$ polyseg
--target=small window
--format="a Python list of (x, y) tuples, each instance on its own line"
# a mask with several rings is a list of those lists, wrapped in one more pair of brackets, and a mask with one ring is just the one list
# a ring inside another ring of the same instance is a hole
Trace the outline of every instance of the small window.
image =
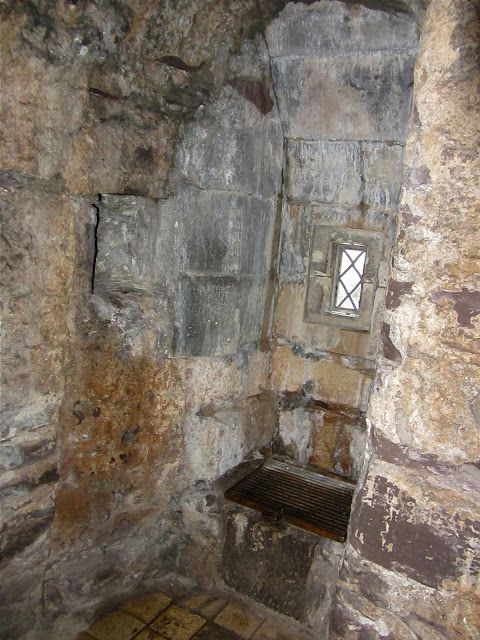
[(383, 294), (385, 263), (383, 258), (384, 232), (330, 225), (314, 224), (311, 235), (308, 271), (308, 288), (306, 296), (304, 318), (306, 322), (326, 324), (337, 328), (365, 332), (370, 330), (373, 311), (378, 308)]
[(342, 243), (337, 245), (337, 257), (335, 275), (335, 281), (333, 291), (332, 312), (351, 316), (359, 316), (363, 284), (363, 279), (366, 261), (367, 251), (367, 247), (363, 245)]

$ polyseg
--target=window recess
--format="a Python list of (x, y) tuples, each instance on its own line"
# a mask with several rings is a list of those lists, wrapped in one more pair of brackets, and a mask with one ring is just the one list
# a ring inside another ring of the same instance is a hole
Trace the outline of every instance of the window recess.
[(308, 286), (305, 306), (304, 321), (312, 323), (326, 324), (357, 331), (369, 331), (379, 282), (379, 271), (383, 254), (383, 232), (370, 231), (315, 224), (312, 230), (308, 270)]

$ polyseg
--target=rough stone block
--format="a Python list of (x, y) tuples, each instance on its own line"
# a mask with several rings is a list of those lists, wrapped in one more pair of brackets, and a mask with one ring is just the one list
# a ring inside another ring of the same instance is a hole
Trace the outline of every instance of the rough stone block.
[(179, 174), (184, 176), (187, 182), (204, 189), (215, 189), (261, 195), (271, 197), (279, 192), (283, 159), (283, 134), (279, 121), (272, 120), (263, 125), (247, 129), (238, 129), (196, 125), (187, 137), (180, 150), (176, 163)]
[(215, 277), (196, 277), (184, 276), (179, 287), (179, 294), (176, 303), (176, 333), (174, 341), (174, 353), (178, 356), (202, 356), (226, 355), (235, 353), (241, 344), (253, 343), (259, 340), (263, 323), (265, 282), (264, 278), (248, 278), (239, 279), (227, 276)]
[[(280, 287), (277, 303), (274, 325), (276, 335), (296, 345), (297, 349), (306, 353), (318, 351), (334, 353), (351, 356), (368, 360), (374, 360), (378, 349), (378, 343), (379, 329), (374, 320), (371, 332), (358, 332), (327, 325), (304, 322), (304, 310), (306, 290), (304, 284), (287, 284)], [(378, 295), (374, 307), (374, 317), (376, 318), (381, 306), (381, 302)], [(377, 293), (384, 290), (378, 289)], [(365, 367), (369, 364), (365, 362)]]
[[(422, 474), (423, 464), (411, 461), (411, 471), (378, 463), (370, 468), (369, 475), (357, 502), (357, 506), (352, 518), (355, 523), (355, 535), (351, 543), (363, 557), (385, 568), (405, 575), (424, 585), (438, 589), (446, 581), (454, 581), (475, 571), (471, 558), (478, 553), (478, 521), (472, 508), (472, 502), (462, 488), (466, 480), (476, 486), (478, 482), (478, 469), (473, 477), (469, 473), (466, 477), (461, 470), (456, 471), (459, 480), (453, 478), (448, 481), (449, 486), (434, 486), (429, 482), (426, 494), (418, 476)], [(442, 504), (446, 490), (449, 495), (449, 502)]]
[(380, 57), (373, 55), (360, 56), (353, 59), (343, 58), (329, 60), (328, 64), (318, 58), (278, 58), (274, 60), (273, 68), (282, 119), (288, 137), (314, 139), (392, 141), (401, 142), (405, 139), (407, 122), (410, 105), (410, 86), (413, 80), (414, 55), (405, 54), (387, 54)]
[(279, 441), (276, 445), (276, 451), (288, 456), (303, 464), (307, 464), (310, 460), (312, 453), (312, 422), (304, 407), (300, 407), (295, 409), (281, 411), (278, 418), (278, 435)]
[(362, 187), (359, 145), (353, 142), (317, 142), (298, 140), (288, 142), (288, 182), (287, 193), (290, 198), (303, 202), (348, 203), (354, 206), (361, 201)]
[(395, 144), (362, 143), (363, 166), (364, 176), (364, 188), (363, 201), (371, 205), (395, 207), (398, 203), (400, 188), (403, 181), (403, 145)]
[(209, 480), (217, 479), (227, 471), (232, 469), (244, 460), (261, 449), (270, 445), (274, 418), (272, 398), (260, 397), (217, 403), (200, 408), (195, 416), (190, 416), (184, 429), (188, 463), (193, 471), (193, 477)]
[(312, 453), (308, 463), (354, 480), (358, 479), (364, 460), (366, 436), (366, 429), (361, 420), (335, 411), (324, 410), (316, 412), (310, 412), (309, 417), (312, 424)]
[(174, 351), (177, 356), (194, 355), (220, 355), (233, 354), (238, 347), (240, 336), (240, 283), (237, 279), (227, 277), (215, 278), (198, 278), (184, 277), (179, 285), (176, 316), (177, 332), (175, 338)]
[(279, 531), (252, 518), (241, 512), (233, 512), (228, 519), (222, 571), (225, 582), (240, 592), (246, 594), (271, 608), (298, 619), (302, 618), (304, 610), (304, 602), (307, 577), (313, 558), (317, 541), (313, 538), (291, 530)]
[(177, 224), (178, 251), (182, 269), (196, 273), (228, 274), (232, 275), (241, 273), (254, 274), (265, 273), (269, 267), (269, 262), (273, 221), (275, 212), (275, 201), (246, 195), (190, 188), (185, 190), (168, 206), (173, 224)]
[(290, 4), (277, 19), (270, 24), (267, 30), (267, 39), (271, 56), (296, 56), (317, 54), (323, 56), (395, 50), (405, 48), (416, 48), (418, 39), (416, 25), (412, 17), (404, 13), (390, 13), (385, 11), (373, 10), (360, 5), (353, 7), (344, 3), (323, 1), (310, 7), (305, 4)]
[(291, 348), (287, 346), (277, 346), (272, 353), (271, 378), (271, 386), (274, 391), (279, 392), (291, 392), (300, 391), (305, 381), (305, 371), (306, 363), (303, 357), (293, 353)]
[(149, 199), (132, 196), (116, 196), (106, 195), (99, 204), (99, 217), (97, 233), (97, 246), (98, 250), (95, 268), (95, 292), (118, 291), (122, 292), (135, 291), (150, 293), (165, 283), (168, 275), (172, 273), (174, 263), (174, 226), (166, 216), (162, 216), (157, 204)]

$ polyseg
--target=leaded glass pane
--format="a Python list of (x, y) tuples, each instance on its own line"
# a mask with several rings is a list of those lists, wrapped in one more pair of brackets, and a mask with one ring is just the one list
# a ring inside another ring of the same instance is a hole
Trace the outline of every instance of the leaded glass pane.
[(362, 289), (364, 271), (366, 259), (366, 247), (360, 246), (343, 246), (341, 245), (339, 249), (340, 253), (338, 262), (337, 281), (335, 300), (335, 309), (354, 313), (359, 311)]

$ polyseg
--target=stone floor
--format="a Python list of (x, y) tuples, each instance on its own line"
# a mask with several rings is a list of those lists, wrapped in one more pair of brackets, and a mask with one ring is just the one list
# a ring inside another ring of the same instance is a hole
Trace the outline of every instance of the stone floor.
[(123, 603), (118, 608), (99, 620), (78, 636), (76, 640), (253, 640), (297, 640), (300, 636), (291, 629), (286, 631), (285, 624), (278, 621), (263, 608), (253, 607), (231, 596), (196, 593), (173, 599), (163, 592), (155, 592), (137, 599)]

